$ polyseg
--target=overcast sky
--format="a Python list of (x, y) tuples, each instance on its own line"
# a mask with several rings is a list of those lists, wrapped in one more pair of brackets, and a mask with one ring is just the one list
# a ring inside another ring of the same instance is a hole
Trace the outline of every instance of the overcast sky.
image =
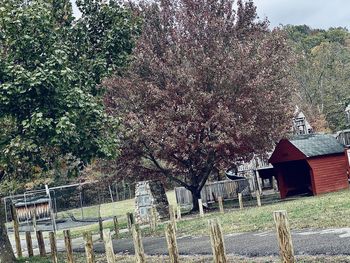
[(302, 24), (306, 24), (314, 28), (322, 28), (326, 29), (330, 27), (336, 27), (340, 26), (350, 28), (350, 0), (255, 0), (259, 16), (263, 18), (267, 16), (272, 26), (277, 26), (280, 24), (284, 25), (289, 24), (297, 25)]
[[(268, 17), (272, 27), (280, 25), (292, 24), (295, 25), (306, 24), (314, 28), (322, 28), (326, 29), (330, 27), (336, 27), (340, 26), (350, 28), (350, 0), (254, 0), (257, 7), (258, 14), (262, 18)], [(74, 11), (76, 16), (80, 16), (76, 8), (74, 5)]]

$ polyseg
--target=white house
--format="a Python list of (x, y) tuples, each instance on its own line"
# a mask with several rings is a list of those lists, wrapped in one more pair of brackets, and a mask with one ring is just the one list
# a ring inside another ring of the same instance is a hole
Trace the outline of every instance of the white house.
[(293, 133), (297, 135), (302, 134), (308, 134), (313, 133), (313, 130), (311, 126), (307, 120), (304, 114), (299, 108), (300, 107), (296, 106), (293, 119)]

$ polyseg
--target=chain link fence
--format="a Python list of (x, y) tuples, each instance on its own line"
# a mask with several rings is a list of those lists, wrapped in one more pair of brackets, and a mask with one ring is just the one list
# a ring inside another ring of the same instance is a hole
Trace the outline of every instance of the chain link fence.
[[(38, 230), (47, 231), (67, 229), (75, 227), (97, 223), (100, 218), (107, 220), (112, 218), (116, 213), (112, 208), (118, 206), (118, 202), (129, 199), (134, 198), (135, 192), (135, 184), (122, 181), (109, 184), (98, 181), (93, 182), (60, 186), (34, 191), (26, 192), (22, 194), (10, 196), (4, 198), (5, 204), (6, 219), (8, 223), (8, 230), (12, 231), (12, 224), (10, 224), (14, 217), (14, 212), (16, 213), (20, 226), (20, 231), (33, 231)], [(107, 208), (108, 213), (104, 212)]]

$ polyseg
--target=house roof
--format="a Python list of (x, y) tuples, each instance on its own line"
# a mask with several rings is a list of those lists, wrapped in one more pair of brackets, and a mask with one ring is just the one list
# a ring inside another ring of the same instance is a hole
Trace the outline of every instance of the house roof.
[(333, 136), (329, 135), (319, 134), (309, 134), (305, 135), (298, 135), (289, 140), (291, 143), (307, 157), (312, 157), (333, 154), (340, 153), (344, 153), (344, 146), (336, 140)]

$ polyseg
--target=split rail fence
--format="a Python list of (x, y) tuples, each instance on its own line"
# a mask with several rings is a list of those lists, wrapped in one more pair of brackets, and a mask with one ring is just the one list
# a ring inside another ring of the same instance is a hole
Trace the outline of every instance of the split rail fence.
[[(273, 212), (273, 218), (275, 223), (281, 259), (282, 263), (294, 263), (295, 259), (293, 245), (286, 211), (282, 210)], [(181, 211), (179, 207), (169, 206), (170, 221), (164, 223), (164, 229), (170, 262), (175, 263), (180, 262), (176, 236), (177, 228), (177, 222), (182, 221)], [(208, 220), (208, 228), (213, 256), (214, 263), (226, 263), (227, 259), (223, 235), (221, 225), (218, 218)], [(132, 235), (135, 252), (135, 262), (142, 263), (146, 262), (146, 255), (144, 251), (140, 226), (136, 223), (132, 213), (127, 213), (128, 230)], [(117, 259), (112, 242), (113, 238), (118, 239), (119, 235), (119, 226), (116, 216), (113, 221), (114, 223), (114, 236), (109, 229), (100, 228), (101, 238), (104, 242), (106, 263), (115, 263)], [(86, 263), (95, 263), (94, 246), (91, 232), (84, 232), (83, 237), (85, 247)], [(66, 262), (71, 263), (75, 263), (75, 258), (73, 252), (73, 248), (70, 230), (64, 230), (64, 241), (66, 258)], [(56, 233), (49, 231), (50, 253), (52, 263), (58, 263), (58, 254)], [(39, 255), (43, 257), (47, 255), (45, 244), (42, 231), (36, 231), (36, 238), (38, 243)], [(25, 232), (25, 240), (29, 257), (34, 256), (34, 252), (31, 232)], [(22, 252), (20, 234), (15, 234), (17, 257), (22, 257)], [(158, 219), (153, 211), (149, 220), (150, 230), (155, 231)], [(219, 196), (218, 203), (220, 213), (224, 213), (223, 198)], [(243, 201), (239, 193), (240, 209), (244, 209)], [(261, 206), (260, 196), (257, 193), (257, 207)], [(15, 219), (14, 224), (15, 233), (18, 231), (18, 223)], [(200, 210), (200, 218), (205, 216), (203, 209)], [(200, 208), (202, 208), (202, 200), (199, 200)]]

